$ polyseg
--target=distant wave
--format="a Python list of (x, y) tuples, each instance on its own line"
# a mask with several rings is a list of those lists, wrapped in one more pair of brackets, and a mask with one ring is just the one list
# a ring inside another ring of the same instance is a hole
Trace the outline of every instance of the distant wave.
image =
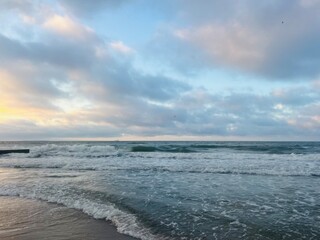
[(313, 145), (310, 147), (299, 144), (285, 143), (273, 143), (266, 144), (268, 143), (257, 143), (253, 144), (245, 143), (237, 143), (201, 144), (190, 143), (180, 144), (158, 144), (154, 145), (148, 144), (140, 145), (131, 147), (131, 152), (160, 152), (183, 153), (189, 153), (196, 152), (209, 151), (215, 149), (223, 149), (230, 150), (251, 152), (273, 154), (299, 154), (316, 153), (320, 153), (320, 145)]
[(148, 171), (157, 172), (161, 172), (182, 173), (190, 173), (217, 174), (238, 175), (250, 175), (271, 176), (297, 176), (297, 177), (301, 176), (320, 177), (320, 174), (311, 172), (293, 172), (281, 171), (273, 170), (265, 171), (267, 170), (261, 171), (256, 171), (234, 170), (224, 170), (220, 169), (214, 170), (209, 170), (205, 169), (203, 170), (199, 169), (199, 170), (194, 169), (190, 170), (175, 169), (163, 168), (137, 168), (133, 169), (117, 169), (120, 170), (125, 170), (133, 172)]
[[(206, 168), (202, 169), (196, 168), (162, 167), (136, 167), (104, 166), (83, 166), (55, 165), (51, 166), (38, 164), (34, 165), (1, 164), (0, 167), (5, 168), (30, 169), (59, 169), (81, 171), (108, 171), (106, 170), (115, 171), (127, 171), (128, 173), (151, 172), (155, 172), (162, 173), (160, 172), (181, 173), (187, 173), (210, 174), (217, 174), (240, 175), (249, 175), (272, 176), (293, 176), (300, 177), (298, 176), (320, 177), (320, 173), (312, 171), (312, 169), (306, 169), (305, 171), (301, 171), (298, 166), (296, 170), (291, 168), (285, 169), (277, 169), (276, 167), (268, 169), (263, 169), (249, 170), (244, 167), (244, 169), (233, 169), (227, 168), (223, 169), (219, 168), (214, 168), (210, 169)], [(58, 177), (64, 178), (62, 177), (69, 177), (62, 175)]]
[(158, 146), (159, 147), (153, 146), (146, 146), (140, 145), (142, 146), (135, 146), (131, 147), (131, 152), (162, 152), (181, 153), (185, 153), (198, 152), (193, 149), (187, 146), (170, 145)]
[[(69, 144), (63, 143), (59, 144), (49, 143), (31, 147), (31, 152), (28, 154), (12, 154), (0, 157), (0, 167), (6, 168), (29, 169), (55, 169), (90, 171), (126, 171), (130, 172), (141, 171), (189, 173), (256, 175), (285, 176), (306, 176), (317, 177), (320, 175), (319, 144), (317, 143), (277, 143), (273, 142), (267, 143), (227, 142), (223, 143), (203, 142), (205, 143), (191, 142), (149, 142), (145, 143), (79, 143)], [(297, 154), (284, 154), (290, 153), (295, 149)], [(270, 152), (277, 152), (278, 155), (270, 154)], [(309, 154), (300, 154), (304, 152)]]
[[(246, 152), (270, 154), (305, 154), (320, 153), (320, 143), (309, 143), (261, 142), (168, 142), (122, 143), (111, 142), (106, 144), (84, 143), (63, 144), (55, 143), (49, 143), (37, 146), (33, 146), (29, 149), (31, 150), (27, 157), (33, 158), (37, 158), (55, 156), (61, 156), (83, 158), (106, 158), (129, 153), (157, 152), (180, 153), (189, 153), (225, 151)], [(21, 155), (15, 154), (10, 155), (19, 157)]]
[[(71, 157), (80, 158), (107, 158), (112, 156), (121, 155), (114, 146), (108, 145), (102, 145), (80, 144), (60, 145), (58, 144), (44, 144), (44, 145), (32, 147), (29, 154), (26, 157), (28, 158), (56, 157), (57, 156)], [(25, 157), (22, 155), (14, 154), (10, 154), (17, 157)]]

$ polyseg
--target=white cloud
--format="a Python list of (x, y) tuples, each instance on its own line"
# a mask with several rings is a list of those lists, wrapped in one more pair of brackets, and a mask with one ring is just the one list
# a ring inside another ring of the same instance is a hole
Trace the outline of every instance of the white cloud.
[(36, 24), (37, 20), (35, 19), (36, 18), (25, 14), (20, 14), (20, 17), (24, 23), (29, 24), (31, 25)]
[(47, 20), (43, 23), (43, 27), (49, 30), (66, 37), (74, 39), (86, 40), (94, 34), (94, 31), (90, 28), (81, 24), (68, 16), (63, 16), (56, 14), (55, 14), (46, 19)]
[(300, 0), (300, 2), (301, 6), (306, 7), (315, 7), (315, 6), (320, 4), (320, 1), (318, 0)]
[(268, 44), (268, 39), (263, 32), (252, 31), (252, 30), (238, 23), (227, 25), (220, 25), (214, 24), (202, 26), (192, 29), (181, 29), (176, 31), (175, 35), (184, 40), (196, 45), (200, 49), (201, 49), (206, 56), (216, 63), (230, 64), (234, 66), (243, 67), (249, 69), (254, 69), (258, 67), (265, 57), (265, 52)]
[(129, 54), (134, 53), (134, 50), (128, 46), (126, 45), (121, 41), (113, 41), (115, 42), (111, 42), (110, 45), (111, 48), (121, 53), (125, 54)]
[[(176, 52), (182, 53), (187, 52), (181, 58), (190, 58), (189, 56), (202, 54), (202, 59), (213, 68), (225, 68), (252, 75), (258, 75), (268, 79), (295, 80), (300, 78), (312, 79), (319, 74), (320, 54), (318, 50), (318, 43), (320, 39), (320, 33), (317, 28), (320, 23), (320, 0), (274, 1), (236, 1), (213, 1), (205, 0), (198, 3), (187, 1), (178, 1), (178, 8), (181, 23), (175, 30), (173, 35), (183, 44), (188, 43), (183, 52), (177, 47)], [(170, 43), (166, 43), (164, 48), (170, 47)], [(173, 54), (174, 49), (170, 49)], [(200, 64), (201, 68), (205, 64)]]
[(313, 84), (314, 88), (319, 90), (320, 92), (320, 79), (313, 82)]
[(275, 110), (282, 110), (286, 107), (284, 105), (279, 103), (280, 104), (276, 104), (274, 107)]

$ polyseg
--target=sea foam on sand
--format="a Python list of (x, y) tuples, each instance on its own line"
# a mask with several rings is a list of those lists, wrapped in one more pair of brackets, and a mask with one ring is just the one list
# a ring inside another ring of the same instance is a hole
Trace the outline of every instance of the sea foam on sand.
[(39, 201), (14, 197), (0, 197), (0, 239), (5, 240), (13, 239), (18, 240), (32, 240), (37, 239), (58, 240), (62, 239), (75, 240), (81, 239), (94, 240), (102, 239), (127, 240), (133, 240), (134, 238), (118, 233), (115, 227), (108, 223), (102, 220), (96, 220), (79, 211), (55, 204)]

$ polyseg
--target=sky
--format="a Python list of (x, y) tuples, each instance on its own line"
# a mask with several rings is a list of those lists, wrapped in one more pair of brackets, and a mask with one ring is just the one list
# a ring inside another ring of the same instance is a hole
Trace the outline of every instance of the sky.
[(247, 140), (273, 140), (312, 141), (320, 139), (320, 0), (164, 0), (160, 1), (136, 0), (0, 0), (0, 140)]

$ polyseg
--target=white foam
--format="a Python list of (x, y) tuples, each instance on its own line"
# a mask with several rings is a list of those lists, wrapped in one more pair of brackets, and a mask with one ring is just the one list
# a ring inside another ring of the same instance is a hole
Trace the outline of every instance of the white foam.
[(41, 187), (41, 183), (32, 190), (25, 187), (19, 187), (9, 186), (0, 188), (0, 196), (16, 196), (29, 199), (43, 200), (48, 202), (62, 204), (69, 208), (80, 210), (88, 215), (93, 217), (96, 219), (105, 219), (112, 222), (117, 228), (118, 232), (132, 236), (139, 239), (146, 240), (161, 240), (167, 239), (153, 234), (149, 230), (141, 225), (133, 214), (127, 213), (118, 209), (112, 204), (95, 202), (87, 198), (82, 195), (67, 195), (65, 191), (60, 189), (60, 190), (53, 188), (50, 190), (56, 194), (51, 194), (46, 191), (52, 187), (46, 186)]
[(239, 153), (235, 154), (230, 152), (200, 153), (165, 153), (161, 152), (151, 153), (129, 153), (122, 149), (116, 149), (115, 147), (107, 145), (99, 145), (93, 146), (85, 144), (65, 145), (46, 144), (41, 146), (33, 147), (29, 155), (10, 155), (0, 158), (0, 167), (19, 168), (59, 168), (69, 170), (119, 170), (142, 171), (157, 171), (180, 172), (235, 174), (262, 175), (289, 176), (320, 176), (320, 167), (319, 154), (297, 155), (282, 155)]
[(49, 156), (61, 156), (84, 157), (97, 157), (107, 155), (114, 155), (118, 153), (114, 146), (108, 145), (103, 145), (81, 144), (72, 144), (68, 145), (50, 144), (43, 144), (45, 145), (35, 146), (30, 149), (30, 157), (37, 157), (42, 155)]

